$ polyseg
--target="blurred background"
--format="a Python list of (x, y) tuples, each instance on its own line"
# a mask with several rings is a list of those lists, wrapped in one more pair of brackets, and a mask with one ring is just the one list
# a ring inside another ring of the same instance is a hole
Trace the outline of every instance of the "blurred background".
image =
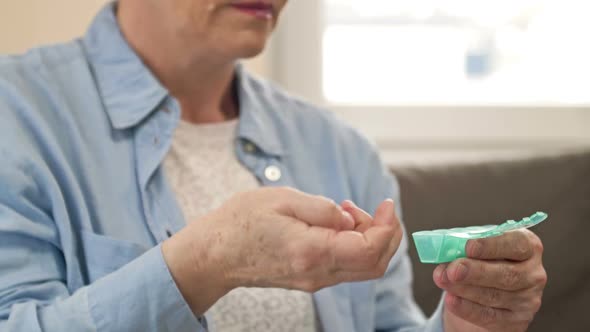
[[(590, 143), (590, 104), (590, 43), (584, 41), (590, 29), (590, 21), (586, 17), (590, 4), (582, 0), (298, 0), (290, 1), (279, 28), (266, 52), (247, 64), (252, 71), (278, 82), (292, 92), (336, 112), (376, 141), (386, 161), (397, 164), (428, 163), (489, 159), (508, 159), (518, 156), (580, 148)], [(21, 0), (0, 2), (0, 53), (18, 53), (36, 45), (68, 40), (82, 34), (94, 15), (107, 0)]]

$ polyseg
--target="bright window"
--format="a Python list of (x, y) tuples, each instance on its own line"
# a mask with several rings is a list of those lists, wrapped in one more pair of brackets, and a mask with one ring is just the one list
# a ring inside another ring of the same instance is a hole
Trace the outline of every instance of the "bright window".
[(585, 0), (325, 0), (322, 45), (322, 84), (323, 98), (332, 105), (528, 105), (590, 105), (590, 46), (587, 35), (590, 30), (590, 2)]
[(405, 150), (413, 161), (415, 155), (431, 156), (468, 154), (474, 151), (488, 155), (506, 151), (533, 151), (562, 149), (589, 145), (590, 138), (590, 44), (586, 35), (590, 32), (590, 1), (586, 0), (299, 0), (290, 1), (274, 39), (273, 64), (273, 78), (291, 92), (334, 112), (377, 142), (388, 161), (396, 162)]

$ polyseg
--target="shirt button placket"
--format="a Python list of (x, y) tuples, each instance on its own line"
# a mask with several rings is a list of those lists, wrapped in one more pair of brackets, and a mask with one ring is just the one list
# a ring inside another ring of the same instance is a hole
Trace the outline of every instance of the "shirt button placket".
[(244, 143), (244, 151), (247, 153), (252, 154), (256, 152), (256, 147), (253, 143), (249, 142), (245, 142), (247, 143)]

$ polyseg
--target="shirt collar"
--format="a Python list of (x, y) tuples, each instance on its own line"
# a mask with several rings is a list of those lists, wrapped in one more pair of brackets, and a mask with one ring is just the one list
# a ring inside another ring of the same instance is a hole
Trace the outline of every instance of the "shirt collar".
[[(131, 48), (120, 31), (115, 13), (116, 7), (116, 2), (112, 2), (104, 7), (95, 18), (88, 31), (82, 40), (89, 62), (96, 80), (99, 92), (112, 126), (117, 129), (124, 129), (136, 126), (145, 119), (161, 105), (170, 96), (166, 88), (162, 86), (158, 80), (140, 58)], [(266, 153), (278, 156), (283, 155), (283, 148), (279, 138), (276, 123), (275, 115), (277, 105), (272, 102), (267, 94), (262, 93), (260, 83), (248, 75), (241, 65), (236, 64), (236, 74), (238, 93), (240, 104), (240, 121), (238, 129), (238, 137), (252, 142)]]
[(113, 2), (105, 6), (96, 17), (82, 41), (95, 77), (100, 95), (113, 127), (117, 129), (124, 129), (136, 125), (160, 105), (169, 93), (152, 74), (139, 57), (131, 48), (123, 36), (119, 28), (115, 13), (117, 3)]

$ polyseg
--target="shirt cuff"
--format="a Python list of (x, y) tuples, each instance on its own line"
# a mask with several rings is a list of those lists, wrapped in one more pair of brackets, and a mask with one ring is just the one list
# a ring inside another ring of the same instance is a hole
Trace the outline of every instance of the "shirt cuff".
[(196, 317), (184, 299), (170, 273), (161, 251), (161, 245), (158, 245), (125, 266), (97, 281), (88, 287), (88, 301), (91, 314), (99, 331), (188, 331), (207, 332), (207, 323), (204, 317)]

